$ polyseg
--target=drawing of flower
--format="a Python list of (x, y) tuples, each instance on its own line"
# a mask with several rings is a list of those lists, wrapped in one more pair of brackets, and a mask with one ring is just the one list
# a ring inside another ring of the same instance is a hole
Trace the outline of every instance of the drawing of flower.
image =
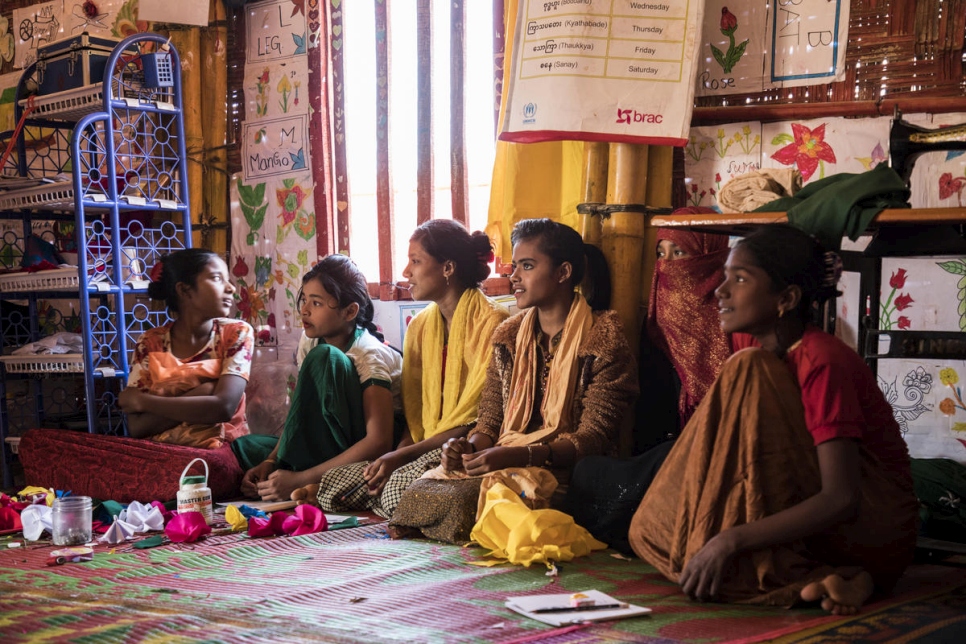
[(955, 369), (948, 367), (941, 369), (939, 373), (940, 381), (943, 385), (952, 387), (959, 382), (958, 375)]
[(889, 283), (893, 289), (901, 289), (904, 287), (907, 276), (907, 271), (903, 268), (899, 268), (896, 272), (891, 275)]
[(910, 295), (906, 294), (903, 294), (895, 298), (895, 305), (897, 311), (902, 311), (909, 307), (914, 301)]
[(855, 159), (861, 163), (865, 170), (871, 170), (881, 163), (886, 160), (886, 156), (881, 144), (882, 143), (877, 143), (873, 149), (869, 157), (855, 157)]
[(946, 172), (941, 175), (939, 179), (939, 195), (942, 200), (947, 199), (955, 194), (959, 203), (959, 207), (963, 205), (962, 200), (962, 193), (965, 186), (966, 188), (966, 178), (962, 177), (953, 178), (952, 173)]
[(296, 184), (294, 179), (285, 179), (283, 182), (283, 189), (276, 189), (276, 195), (278, 204), (282, 209), (280, 216), (282, 219), (282, 225), (287, 225), (294, 221), (298, 212), (302, 207), (304, 201), (308, 194), (301, 186)]
[(703, 141), (699, 143), (694, 135), (689, 138), (689, 143), (685, 146), (685, 150), (688, 156), (695, 161), (700, 161), (704, 153), (708, 146), (707, 142)]
[(830, 145), (824, 141), (825, 131), (824, 123), (813, 130), (799, 123), (792, 123), (792, 137), (787, 134), (781, 134), (774, 138), (771, 144), (776, 145), (787, 142), (789, 138), (793, 140), (770, 156), (783, 165), (796, 165), (802, 176), (803, 181), (807, 181), (821, 165), (820, 178), (824, 177), (824, 162), (833, 163), (837, 162), (834, 152)]
[(264, 199), (265, 183), (261, 183), (254, 186), (243, 184), (240, 177), (237, 181), (239, 197), (239, 204), (250, 230), (246, 238), (247, 245), (253, 246), (263, 223), (268, 204)]
[(279, 103), (283, 113), (287, 113), (288, 109), (288, 98), (292, 90), (292, 86), (288, 78), (287, 74), (283, 74), (280, 79), (276, 89), (281, 95), (281, 100)]
[(966, 410), (966, 405), (963, 401), (961, 387), (956, 386), (959, 381), (958, 374), (953, 368), (947, 367), (940, 370), (940, 381), (951, 389), (955, 398), (945, 398), (940, 402), (939, 409), (944, 415), (951, 416), (955, 414), (957, 409)]
[(960, 277), (957, 283), (957, 288), (958, 310), (960, 315), (959, 322), (959, 331), (966, 331), (966, 260), (962, 259), (949, 260), (951, 261), (938, 262), (937, 265), (945, 271)]
[(735, 138), (745, 154), (751, 154), (760, 143), (761, 137), (756, 134), (752, 140), (751, 138), (752, 130), (750, 126), (745, 125), (740, 133), (736, 133)]
[(138, 10), (138, 0), (128, 0), (116, 14), (116, 19), (112, 27), (112, 34), (119, 38), (124, 38), (133, 34), (148, 31), (150, 26), (149, 22), (137, 20)]
[(249, 268), (243, 257), (239, 256), (233, 269), (232, 270), (232, 274), (237, 278), (243, 278), (247, 276), (249, 272)]
[(729, 11), (727, 7), (722, 7), (721, 14), (720, 29), (721, 33), (729, 38), (729, 47), (726, 54), (712, 44), (710, 46), (713, 56), (726, 74), (730, 74), (733, 68), (741, 58), (749, 41), (748, 39), (737, 45), (734, 34), (738, 26), (738, 21), (736, 16)]
[(256, 89), (257, 93), (255, 98), (256, 108), (256, 115), (261, 116), (266, 116), (268, 111), (269, 73), (269, 69), (266, 67), (263, 72), (256, 81)]
[(725, 131), (723, 128), (719, 128), (717, 134), (718, 143), (715, 147), (715, 151), (719, 158), (724, 158), (724, 157), (728, 150), (734, 142), (733, 138), (726, 137)]
[(885, 330), (890, 330), (894, 328), (905, 330), (911, 328), (911, 320), (906, 316), (901, 315), (893, 322), (893, 315), (910, 308), (914, 300), (908, 293), (899, 293), (906, 283), (907, 271), (903, 268), (899, 268), (890, 276), (889, 284), (892, 289), (880, 312), (880, 329)]

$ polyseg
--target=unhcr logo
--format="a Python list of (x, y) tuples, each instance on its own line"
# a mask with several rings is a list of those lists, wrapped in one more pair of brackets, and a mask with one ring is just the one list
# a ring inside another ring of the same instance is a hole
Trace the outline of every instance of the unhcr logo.
[(529, 102), (523, 107), (524, 123), (531, 123), (535, 122), (535, 116), (537, 109), (536, 103)]

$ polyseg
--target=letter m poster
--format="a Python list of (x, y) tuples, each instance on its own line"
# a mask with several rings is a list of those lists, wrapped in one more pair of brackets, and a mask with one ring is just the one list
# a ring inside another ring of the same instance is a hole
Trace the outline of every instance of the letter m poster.
[(508, 86), (500, 140), (530, 142), (565, 139), (572, 140), (622, 142), (683, 146), (688, 140), (695, 85), (697, 42), (704, 11), (704, 0), (519, 0), (510, 55), (505, 77)]

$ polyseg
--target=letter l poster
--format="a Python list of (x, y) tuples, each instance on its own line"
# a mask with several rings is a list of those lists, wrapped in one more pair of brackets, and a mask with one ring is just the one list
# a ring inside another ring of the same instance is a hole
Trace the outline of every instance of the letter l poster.
[(704, 0), (519, 0), (514, 32), (506, 102), (500, 139), (522, 143), (555, 140), (605, 141), (684, 146), (688, 140), (697, 68), (698, 39), (704, 11)]

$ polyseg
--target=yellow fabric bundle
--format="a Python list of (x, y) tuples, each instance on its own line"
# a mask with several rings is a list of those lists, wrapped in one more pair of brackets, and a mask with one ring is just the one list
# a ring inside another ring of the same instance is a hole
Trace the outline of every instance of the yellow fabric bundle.
[(487, 491), (483, 513), (471, 532), (471, 540), (492, 551), (488, 555), (528, 567), (535, 562), (545, 563), (567, 561), (607, 547), (604, 543), (597, 541), (582, 527), (574, 523), (572, 517), (559, 511), (550, 509), (530, 510), (515, 492), (500, 482)]
[[(492, 351), (491, 338), (493, 331), (510, 314), (505, 308), (491, 301), (476, 287), (463, 292), (451, 322), (448, 344), (444, 339), (444, 321), (437, 305), (432, 303), (412, 320), (406, 333), (403, 356), (402, 393), (405, 415), (413, 441), (418, 442), (452, 428), (473, 423), (477, 420), (479, 400)], [(445, 385), (442, 372), (443, 346), (447, 346)]]

